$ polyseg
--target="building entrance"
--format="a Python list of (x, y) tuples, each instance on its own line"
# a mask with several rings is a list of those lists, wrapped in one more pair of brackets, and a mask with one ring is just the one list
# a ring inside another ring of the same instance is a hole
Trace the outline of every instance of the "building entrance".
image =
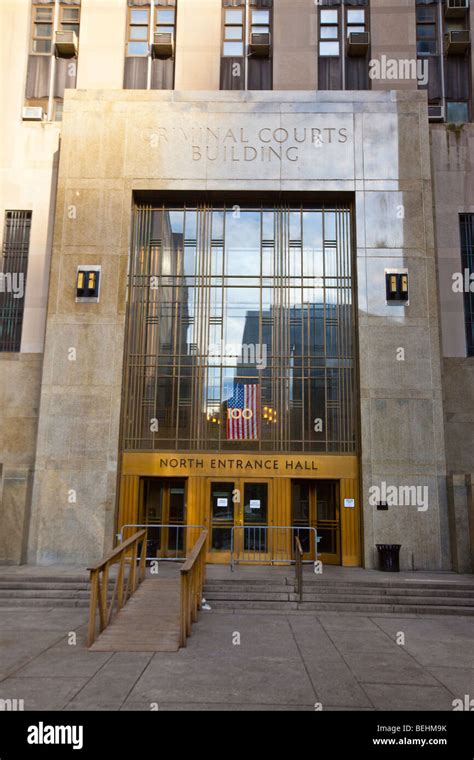
[[(292, 483), (292, 524), (303, 529), (312, 527), (316, 529), (318, 547), (317, 552), (318, 559), (328, 564), (341, 564), (340, 508), (339, 485), (338, 481), (320, 480), (321, 481), (295, 480)], [(309, 530), (300, 530), (299, 535), (305, 559), (315, 559), (314, 532)]]
[(160, 558), (184, 556), (186, 537), (185, 533), (186, 515), (186, 479), (143, 478), (142, 483), (142, 514), (143, 518), (140, 522), (148, 526), (148, 536), (147, 557), (155, 557)]
[(221, 480), (209, 480), (211, 534), (209, 550), (215, 555), (220, 554), (221, 561), (229, 561), (231, 553), (237, 556), (242, 552), (251, 552), (261, 555), (262, 561), (270, 559), (269, 555), (270, 545), (268, 534), (271, 481), (265, 480), (219, 479)]

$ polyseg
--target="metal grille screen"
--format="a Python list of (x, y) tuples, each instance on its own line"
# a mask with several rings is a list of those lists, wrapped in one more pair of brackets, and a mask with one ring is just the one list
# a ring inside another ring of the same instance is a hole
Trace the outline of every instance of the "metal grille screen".
[(351, 213), (349, 205), (311, 206), (201, 206), (137, 206), (134, 211), (132, 257), (130, 265), (122, 430), (124, 450), (170, 450), (353, 452), (356, 446), (354, 399), (354, 310), (351, 268)]
[(0, 352), (20, 352), (28, 258), (32, 211), (6, 211), (5, 216), (5, 223), (2, 254), (2, 269), (0, 273)]

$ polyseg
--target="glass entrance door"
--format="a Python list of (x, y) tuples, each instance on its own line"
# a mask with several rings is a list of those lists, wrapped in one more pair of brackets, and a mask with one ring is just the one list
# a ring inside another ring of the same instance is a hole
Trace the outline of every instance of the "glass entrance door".
[(268, 559), (268, 532), (270, 504), (269, 499), (270, 481), (233, 479), (210, 480), (211, 534), (210, 553), (221, 562), (229, 562), (232, 549), (235, 556), (251, 555), (256, 561)]
[(185, 556), (185, 545), (186, 501), (185, 497), (186, 485), (185, 479), (175, 479), (145, 478), (143, 486), (143, 505), (144, 523), (150, 526), (148, 530), (148, 538), (147, 557), (165, 558)]
[(322, 480), (318, 481), (296, 480), (292, 482), (292, 524), (302, 529), (294, 532), (299, 536), (303, 550), (306, 559), (316, 559), (316, 555), (314, 543), (314, 531), (304, 529), (316, 527), (318, 542), (317, 555), (320, 560), (327, 564), (340, 564), (340, 526), (339, 485), (338, 481)]

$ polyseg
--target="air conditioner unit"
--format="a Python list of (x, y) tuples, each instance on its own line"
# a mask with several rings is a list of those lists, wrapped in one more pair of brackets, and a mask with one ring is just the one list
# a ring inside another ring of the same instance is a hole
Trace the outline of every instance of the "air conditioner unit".
[(259, 32), (253, 32), (250, 36), (249, 52), (254, 56), (261, 57), (269, 57), (271, 46), (271, 36), (270, 32), (263, 33)]
[(152, 47), (152, 54), (154, 58), (164, 59), (173, 57), (174, 53), (174, 36), (173, 32), (156, 32), (154, 35)]
[(66, 31), (56, 31), (55, 36), (55, 53), (57, 57), (69, 58), (77, 56), (78, 50), (78, 41), (76, 33), (71, 30)]
[(443, 105), (428, 105), (428, 117), (430, 122), (435, 122), (444, 121), (445, 115), (445, 110)]
[(451, 18), (460, 18), (464, 17), (467, 13), (469, 6), (469, 0), (446, 0), (445, 5), (444, 11), (446, 17)]
[(37, 106), (25, 106), (22, 110), (22, 121), (44, 121), (44, 111), (43, 107)]
[(455, 31), (449, 31), (445, 36), (445, 50), (447, 55), (457, 55), (465, 53), (468, 49), (470, 45), (470, 34), (469, 30), (457, 30)]
[(349, 32), (347, 39), (347, 45), (346, 47), (348, 56), (365, 56), (369, 50), (370, 40), (370, 36), (369, 32)]

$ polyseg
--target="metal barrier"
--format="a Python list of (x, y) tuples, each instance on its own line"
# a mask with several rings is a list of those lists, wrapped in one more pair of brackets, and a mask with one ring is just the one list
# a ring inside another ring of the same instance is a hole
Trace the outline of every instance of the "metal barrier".
[(302, 545), (314, 554), (314, 559), (301, 559), (302, 563), (313, 564), (317, 556), (318, 537), (316, 527), (288, 526), (275, 526), (246, 525), (232, 527), (230, 567), (232, 571), (235, 564), (293, 564), (295, 560), (294, 552), (295, 538), (299, 539)]
[[(122, 526), (121, 530), (117, 537), (122, 543), (125, 537), (124, 532), (128, 530), (132, 532), (146, 527), (148, 536), (147, 541), (146, 561), (175, 561), (184, 562), (187, 558), (186, 551), (191, 552), (195, 542), (200, 533), (204, 530), (204, 526), (200, 525), (174, 524), (127, 524)], [(193, 540), (189, 540), (186, 530), (191, 531), (196, 531), (197, 535)]]
[(303, 570), (302, 566), (303, 556), (303, 551), (300, 540), (297, 535), (295, 537), (295, 592), (298, 597), (298, 601), (301, 603), (303, 600)]

